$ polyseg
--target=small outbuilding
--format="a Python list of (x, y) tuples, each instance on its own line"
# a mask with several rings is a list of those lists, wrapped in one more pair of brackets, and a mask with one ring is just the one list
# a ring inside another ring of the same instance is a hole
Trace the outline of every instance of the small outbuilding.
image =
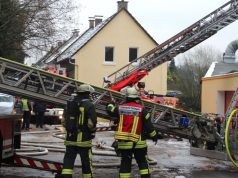
[(206, 74), (203, 78), (202, 81), (202, 94), (201, 101), (202, 109), (201, 109), (203, 113), (215, 113), (224, 116), (231, 101), (232, 97), (234, 93), (238, 87), (238, 63), (236, 60), (235, 54), (238, 48), (238, 40), (234, 40), (236, 41), (233, 41), (228, 45), (223, 57), (223, 61), (221, 62), (213, 62)]

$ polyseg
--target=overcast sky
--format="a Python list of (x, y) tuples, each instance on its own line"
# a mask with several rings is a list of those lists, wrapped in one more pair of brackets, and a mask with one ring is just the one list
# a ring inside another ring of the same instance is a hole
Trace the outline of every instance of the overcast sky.
[[(128, 0), (128, 10), (154, 39), (159, 43), (161, 43), (170, 38), (179, 32), (210, 13), (222, 5), (228, 2), (228, 0)], [(88, 28), (88, 18), (97, 15), (103, 15), (103, 20), (114, 14), (117, 10), (117, 0), (75, 0), (82, 5), (79, 11), (79, 28), (81, 32), (82, 32)], [(228, 44), (232, 41), (238, 38), (238, 21), (233, 22), (233, 23), (221, 30), (216, 34), (202, 43), (201, 45), (207, 45), (212, 46), (219, 51), (224, 52)]]

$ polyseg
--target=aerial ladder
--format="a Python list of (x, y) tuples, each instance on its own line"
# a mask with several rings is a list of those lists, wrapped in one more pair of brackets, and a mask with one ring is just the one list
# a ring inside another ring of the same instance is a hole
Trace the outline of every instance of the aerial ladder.
[[(0, 57), (0, 92), (10, 94), (12, 95), (25, 97), (34, 100), (41, 100), (65, 108), (67, 101), (82, 83), (82, 82), (55, 74), (36, 68), (31, 67)], [(199, 147), (203, 147), (207, 145), (207, 143), (214, 145), (214, 149), (216, 149), (216, 143), (220, 140), (217, 136), (216, 125), (215, 120), (207, 118), (202, 115), (189, 112), (182, 110), (176, 109), (144, 100), (142, 100), (142, 103), (148, 110), (151, 114), (152, 118), (152, 122), (157, 131), (163, 135), (175, 136), (188, 139)], [(116, 118), (109, 116), (106, 110), (106, 107), (112, 100), (119, 104), (124, 102), (125, 98), (121, 93), (113, 90), (98, 87), (92, 85), (96, 91), (89, 96), (95, 105), (97, 116), (103, 118), (113, 121)], [(20, 156), (15, 156), (15, 164), (20, 164), (22, 167), (28, 158), (20, 162), (19, 159), (25, 159)], [(48, 164), (55, 165), (58, 168), (53, 171), (58, 172), (61, 164), (52, 162)], [(35, 163), (33, 168), (39, 169)], [(32, 161), (31, 157), (28, 162)], [(25, 166), (29, 167), (29, 163)], [(44, 169), (41, 166), (40, 169)]]
[[(114, 76), (115, 80), (106, 88), (97, 87), (92, 85), (96, 91), (89, 96), (95, 105), (97, 116), (110, 120), (116, 119), (107, 114), (106, 107), (112, 100), (119, 104), (124, 102), (124, 97), (117, 89), (120, 83), (130, 78), (133, 74), (141, 72), (143, 75), (137, 75), (130, 80), (126, 84), (137, 82), (144, 77), (143, 72), (148, 72), (157, 66), (172, 59), (176, 55), (189, 49), (208, 38), (224, 27), (235, 21), (238, 17), (238, 0), (232, 0), (219, 8), (204, 18), (160, 45), (133, 62), (139, 61), (139, 67), (132, 67), (131, 63), (121, 70), (110, 76)], [(43, 70), (28, 66), (0, 57), (0, 92), (18, 96), (26, 97), (35, 100), (40, 100), (60, 106), (65, 107), (68, 100), (83, 82), (55, 74), (50, 73)], [(140, 101), (151, 114), (151, 120), (157, 131), (163, 134), (189, 139), (193, 145), (200, 148), (213, 149), (221, 152), (225, 152), (222, 136), (217, 131), (218, 124), (215, 120), (200, 114), (193, 113), (144, 100)], [(237, 154), (237, 148), (230, 153), (234, 156)], [(233, 144), (237, 147), (238, 143), (237, 139)], [(123, 73), (120, 77), (116, 77), (119, 73)], [(234, 136), (238, 136), (237, 130)], [(217, 146), (220, 142), (222, 146)], [(61, 166), (57, 164), (58, 169)], [(124, 71), (125, 68), (129, 69)]]
[(203, 18), (199, 20), (187, 28), (183, 30), (174, 36), (138, 58), (132, 61), (123, 67), (106, 77), (104, 77), (104, 82), (103, 86), (119, 92), (123, 88), (127, 86), (136, 84), (148, 74), (152, 70), (162, 64), (173, 59), (177, 55), (186, 51), (207, 39), (218, 32), (218, 31), (227, 26), (233, 22), (237, 20), (238, 16), (238, 0), (232, 0), (212, 12)]

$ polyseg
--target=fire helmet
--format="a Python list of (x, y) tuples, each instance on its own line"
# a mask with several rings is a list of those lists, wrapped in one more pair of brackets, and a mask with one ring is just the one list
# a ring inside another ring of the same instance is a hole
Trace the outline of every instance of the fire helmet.
[(80, 93), (88, 92), (91, 93), (95, 91), (95, 89), (91, 86), (87, 84), (81, 84), (78, 88), (77, 92)]
[(139, 98), (140, 97), (138, 91), (137, 92), (136, 88), (132, 87), (128, 87), (130, 88), (127, 88), (126, 95), (128, 98)]

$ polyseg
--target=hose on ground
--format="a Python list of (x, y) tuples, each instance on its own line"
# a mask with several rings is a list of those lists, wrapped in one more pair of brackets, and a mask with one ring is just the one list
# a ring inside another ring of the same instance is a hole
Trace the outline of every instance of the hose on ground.
[[(113, 147), (107, 146), (103, 144), (105, 143), (96, 143), (98, 144), (93, 144), (93, 147), (103, 149), (103, 151), (101, 151), (93, 149), (92, 150), (93, 155), (108, 156), (117, 156), (115, 152)], [(39, 147), (42, 149), (43, 146), (47, 151), (60, 152), (64, 153), (65, 151), (65, 146), (54, 146), (46, 144), (36, 144), (40, 142), (33, 142), (35, 143), (29, 142), (22, 142), (21, 145), (27, 147), (25, 146), (30, 146)], [(52, 136), (63, 140), (65, 139), (65, 135), (64, 137), (65, 132), (60, 131), (59, 126), (57, 126), (55, 127), (56, 131), (53, 132), (48, 130), (46, 131), (39, 131), (25, 132), (25, 134), (39, 134), (48, 133), (52, 133)], [(116, 167), (120, 166), (120, 163), (116, 163), (114, 164), (110, 163), (108, 164), (98, 164), (99, 165), (97, 166), (96, 166), (97, 164), (94, 164), (96, 167), (115, 167), (116, 165)], [(156, 165), (158, 161), (152, 158), (148, 158), (149, 164), (152, 165)], [(30, 154), (25, 153), (25, 155), (32, 155), (37, 156), (37, 153), (28, 153)], [(42, 155), (43, 153), (39, 152), (38, 156), (39, 155)], [(40, 143), (44, 143), (46, 142), (42, 142)], [(20, 150), (17, 151), (20, 152)]]
[[(55, 146), (43, 144), (26, 143), (22, 143), (23, 146), (29, 146), (44, 147), (48, 149), (48, 151), (62, 152), (63, 154), (65, 151), (65, 147), (63, 146)], [(92, 153), (93, 155), (108, 156), (117, 156), (115, 152), (113, 151), (104, 151), (94, 150), (93, 148)], [(154, 159), (149, 157), (148, 160), (149, 164), (151, 165), (155, 165), (157, 164), (157, 160)]]
[(35, 148), (37, 147), (33, 148), (27, 148), (21, 149), (23, 148), (19, 149), (15, 149), (15, 151), (17, 155), (26, 156), (37, 156), (46, 155), (48, 154), (48, 150), (47, 148), (39, 147)]
[[(43, 144), (27, 143), (21, 143), (21, 145), (25, 146), (29, 146), (42, 147), (46, 148), (50, 151), (61, 152), (65, 152), (65, 146), (56, 146)], [(93, 155), (97, 155), (110, 156), (116, 156), (116, 153), (113, 151), (104, 151), (92, 150)]]
[[(22, 135), (33, 134), (42, 134), (49, 133), (52, 131), (47, 131), (49, 130), (45, 131), (33, 131), (21, 132)], [(58, 131), (57, 130), (57, 132), (58, 132)]]

